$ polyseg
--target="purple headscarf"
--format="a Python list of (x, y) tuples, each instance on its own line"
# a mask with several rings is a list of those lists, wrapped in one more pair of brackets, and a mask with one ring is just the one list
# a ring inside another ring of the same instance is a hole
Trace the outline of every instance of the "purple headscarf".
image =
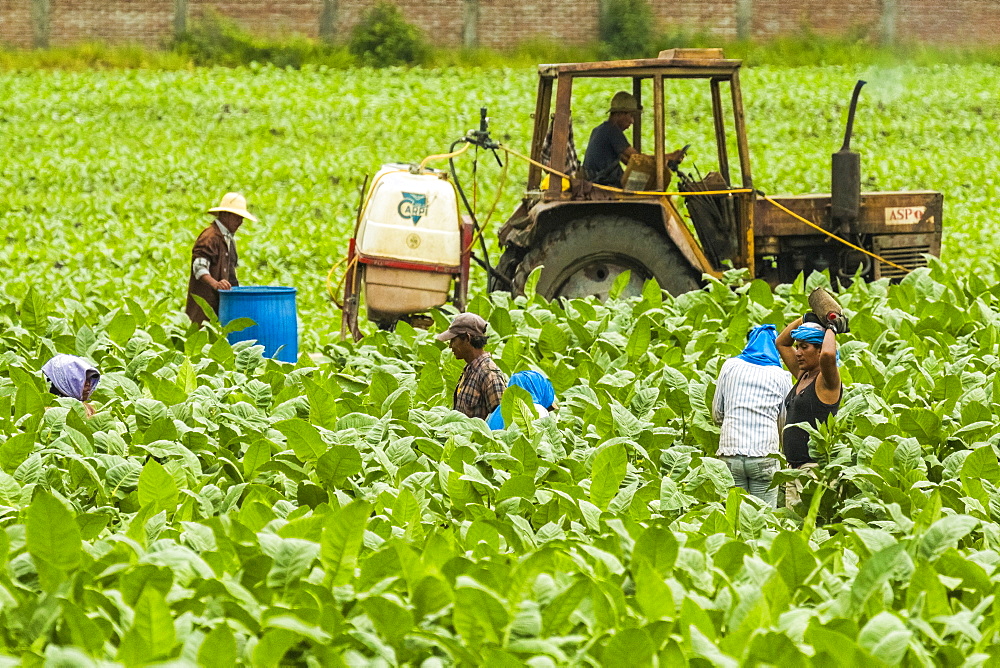
[(64, 354), (57, 354), (42, 366), (42, 372), (59, 395), (84, 401), (83, 392), (87, 379), (91, 379), (91, 391), (95, 390), (100, 380), (100, 374), (88, 361), (81, 357)]

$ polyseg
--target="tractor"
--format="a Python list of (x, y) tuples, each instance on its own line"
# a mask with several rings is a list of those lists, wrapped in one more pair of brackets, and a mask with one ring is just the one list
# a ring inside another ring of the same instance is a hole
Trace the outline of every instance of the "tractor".
[[(489, 289), (522, 293), (529, 275), (541, 266), (535, 292), (549, 299), (594, 296), (605, 300), (622, 273), (630, 272), (622, 296), (638, 295), (649, 278), (674, 295), (701, 287), (703, 275), (719, 277), (728, 267), (741, 268), (773, 285), (794, 280), (799, 274), (828, 270), (833, 281), (897, 279), (926, 263), (926, 255), (940, 255), (943, 194), (931, 191), (861, 193), (860, 156), (849, 148), (861, 82), (854, 89), (842, 148), (832, 155), (831, 194), (768, 197), (754, 187), (739, 77), (742, 61), (725, 58), (721, 49), (671, 49), (652, 59), (540, 65), (530, 156), (522, 156), (491, 139), (484, 109), (479, 129), (454, 142), (450, 153), (426, 158), (420, 165), (385, 164), (370, 186), (359, 213), (344, 280), (343, 330), (359, 338), (358, 311), (364, 294), (369, 318), (384, 328), (451, 300), (460, 311), (466, 303), (471, 260), (487, 269)], [(637, 105), (652, 96), (652, 116), (636, 114), (632, 128), (632, 146), (642, 154), (632, 156), (620, 186), (597, 185), (576, 174), (571, 115), (575, 83), (592, 78), (629, 81)], [(527, 188), (520, 205), (498, 232), (502, 255), (492, 267), (471, 206), (464, 220), (458, 204), (465, 199), (453, 159), (471, 145), (505, 152), (529, 161)], [(710, 88), (715, 167), (704, 175), (690, 173), (666, 152), (665, 87), (681, 81), (707, 82)], [(428, 168), (426, 163), (446, 157), (452, 162), (451, 172)], [(652, 122), (653, 146), (643, 147), (643, 128)], [(472, 253), (474, 239), (481, 243), (482, 258)], [(730, 170), (730, 151), (739, 165)], [(676, 174), (673, 191), (666, 189)]]
[[(621, 272), (631, 271), (624, 295), (638, 294), (645, 280), (652, 278), (674, 295), (699, 287), (702, 275), (719, 276), (729, 263), (773, 284), (792, 281), (802, 272), (829, 270), (833, 280), (897, 278), (926, 263), (925, 254), (940, 255), (943, 195), (932, 191), (861, 193), (860, 157), (849, 148), (860, 84), (855, 88), (843, 147), (833, 155), (831, 194), (767, 197), (754, 189), (739, 75), (742, 60), (725, 59), (721, 49), (672, 49), (653, 59), (546, 65), (540, 66), (527, 187), (523, 202), (498, 233), (504, 251), (489, 281), (490, 289), (522, 290), (528, 275), (537, 267), (543, 267), (535, 290), (548, 298), (594, 295), (603, 299)], [(653, 123), (650, 184), (637, 192), (627, 187), (598, 189), (575, 177), (568, 188), (559, 174), (568, 176), (574, 83), (587, 78), (631, 79), (631, 92), (641, 105), (644, 94), (652, 93), (652, 118), (637, 114), (632, 129), (632, 146), (643, 151), (643, 123)], [(665, 144), (666, 124), (663, 88), (678, 80), (705, 80), (710, 87), (717, 168), (697, 179), (669, 162)], [(683, 193), (689, 221), (678, 210), (678, 196), (664, 195), (672, 166), (677, 176), (676, 192)], [(735, 182), (729, 166), (732, 134), (739, 168)]]

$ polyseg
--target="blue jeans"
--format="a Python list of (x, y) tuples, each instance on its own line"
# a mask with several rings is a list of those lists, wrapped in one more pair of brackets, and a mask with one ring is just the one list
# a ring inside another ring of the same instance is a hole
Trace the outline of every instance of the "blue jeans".
[(740, 455), (733, 456), (720, 456), (719, 459), (725, 462), (733, 475), (735, 486), (742, 488), (768, 505), (773, 508), (777, 508), (777, 488), (768, 489), (774, 475), (781, 467), (777, 459), (765, 457), (751, 457)]

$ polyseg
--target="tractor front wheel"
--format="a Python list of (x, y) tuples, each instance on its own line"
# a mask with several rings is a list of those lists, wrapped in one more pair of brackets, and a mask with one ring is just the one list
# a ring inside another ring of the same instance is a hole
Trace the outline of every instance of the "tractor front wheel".
[(522, 293), (529, 273), (539, 266), (543, 267), (536, 288), (537, 292), (548, 299), (559, 297), (574, 298), (593, 296), (605, 301), (616, 278), (627, 269), (632, 273), (622, 296), (627, 297), (641, 294), (645, 281), (654, 277), (661, 287), (675, 296), (699, 287), (700, 272), (694, 269), (665, 233), (632, 218), (609, 215), (594, 215), (570, 222), (549, 233), (536, 248), (530, 250), (518, 266), (513, 280), (515, 292)]

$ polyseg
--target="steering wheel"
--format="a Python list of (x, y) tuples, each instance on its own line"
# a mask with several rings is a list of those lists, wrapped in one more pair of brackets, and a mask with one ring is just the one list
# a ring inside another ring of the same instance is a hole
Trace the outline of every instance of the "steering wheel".
[(682, 148), (680, 150), (681, 156), (681, 160), (667, 160), (667, 167), (673, 172), (677, 173), (680, 163), (686, 155), (691, 145), (687, 144)]

